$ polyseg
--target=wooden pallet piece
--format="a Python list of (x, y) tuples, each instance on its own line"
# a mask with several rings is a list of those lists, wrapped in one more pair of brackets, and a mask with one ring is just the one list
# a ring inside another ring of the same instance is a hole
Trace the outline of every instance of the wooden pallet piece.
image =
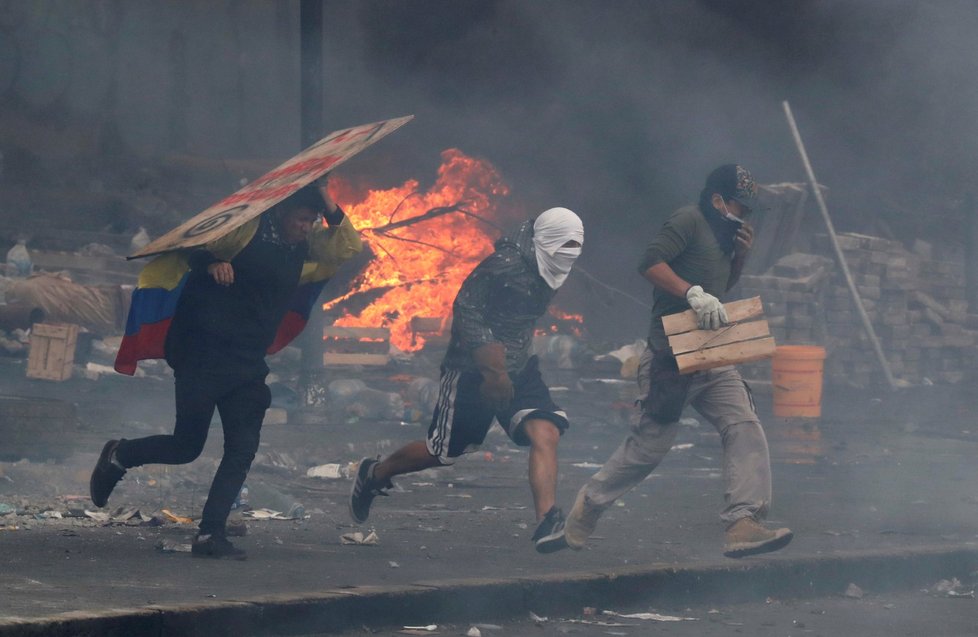
[(325, 326), (323, 332), (324, 343), (323, 364), (328, 367), (349, 365), (380, 366), (389, 364), (390, 328)]
[(27, 372), (26, 376), (31, 378), (58, 381), (62, 381), (71, 377), (78, 334), (80, 326), (72, 324), (38, 323), (33, 326), (31, 333)]
[(691, 310), (681, 313), (663, 317), (663, 324), (681, 374), (685, 374), (726, 365), (759, 360), (773, 356), (776, 342), (770, 335), (769, 325), (763, 318), (763, 307), (760, 296), (724, 304), (730, 324), (717, 330), (702, 330), (698, 328), (695, 312)]
[(451, 336), (452, 317), (426, 317), (416, 316), (411, 318), (410, 323), (412, 345), (416, 345), (418, 337), (424, 338), (425, 346), (442, 347), (447, 346)]
[[(729, 322), (740, 322), (763, 316), (763, 306), (759, 296), (749, 298), (724, 304)], [(663, 326), (667, 336), (698, 329), (696, 313), (691, 309), (683, 312), (662, 317)]]

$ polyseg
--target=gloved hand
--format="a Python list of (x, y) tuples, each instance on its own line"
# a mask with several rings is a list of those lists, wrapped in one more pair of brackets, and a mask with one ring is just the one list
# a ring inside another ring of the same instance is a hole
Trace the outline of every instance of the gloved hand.
[(501, 342), (485, 344), (473, 351), (473, 358), (484, 379), (480, 387), (480, 393), (483, 399), (496, 410), (503, 409), (511, 403), (514, 393), (512, 382), (506, 370), (505, 347)]
[(686, 293), (687, 300), (697, 316), (699, 329), (716, 330), (728, 322), (727, 314), (721, 302), (714, 296), (705, 292), (701, 286), (695, 285), (689, 288)]

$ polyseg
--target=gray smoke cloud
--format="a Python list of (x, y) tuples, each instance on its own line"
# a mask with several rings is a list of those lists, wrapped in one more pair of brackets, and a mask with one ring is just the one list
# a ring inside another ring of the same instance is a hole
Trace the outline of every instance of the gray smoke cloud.
[(499, 167), (529, 214), (557, 203), (578, 210), (586, 220), (589, 243), (581, 264), (639, 296), (649, 292), (632, 267), (646, 240), (672, 208), (695, 199), (706, 173), (721, 162), (736, 161), (751, 167), (760, 182), (803, 181), (804, 175), (780, 107), (785, 98), (792, 104), (819, 179), (831, 188), (830, 205), (840, 230), (872, 230), (874, 219), (883, 218), (897, 235), (913, 236), (925, 227), (915, 213), (959, 215), (954, 203), (968, 188), (975, 173), (973, 116), (978, 97), (973, 80), (978, 62), (971, 39), (978, 24), (978, 10), (970, 2), (842, 1), (751, 2), (747, 1), (574, 2), (498, 0), (489, 2), (411, 3), (376, 1), (329, 7), (327, 22), (327, 103), (330, 114), (343, 123), (413, 111), (418, 117), (389, 150), (411, 156), (396, 169), (416, 175), (448, 145), (488, 158)]
[[(696, 198), (706, 173), (720, 163), (737, 161), (750, 167), (760, 182), (801, 181), (804, 176), (779, 105), (784, 98), (791, 101), (819, 179), (831, 188), (829, 201), (838, 229), (877, 232), (883, 224), (895, 235), (954, 243), (964, 213), (961, 203), (975, 180), (978, 57), (972, 40), (978, 26), (978, 8), (969, 0), (792, 0), (776, 3), (753, 0), (533, 0), (366, 0), (325, 3), (325, 131), (413, 112), (417, 120), (342, 169), (348, 174), (391, 186), (408, 178), (434, 179), (440, 151), (451, 146), (494, 162), (513, 189), (512, 200), (529, 215), (557, 204), (579, 211), (588, 227), (582, 265), (608, 282), (644, 299), (650, 288), (633, 270), (644, 243), (671, 209)], [(150, 159), (172, 154), (251, 158), (273, 165), (299, 148), (298, 5), (277, 2), (199, 3), (93, 0), (81, 4), (0, 2), (0, 141), (8, 182), (24, 175), (66, 181), (87, 166), (100, 174), (76, 180), (94, 188), (133, 184), (129, 163), (105, 164), (99, 158), (126, 150)], [(643, 308), (621, 297), (612, 311), (616, 333), (643, 333)], [(187, 188), (187, 214), (212, 202), (214, 191), (196, 195)], [(30, 131), (34, 121), (46, 126), (50, 140)], [(219, 193), (238, 186), (235, 178), (212, 188)], [(49, 133), (52, 124), (67, 131), (59, 138)]]

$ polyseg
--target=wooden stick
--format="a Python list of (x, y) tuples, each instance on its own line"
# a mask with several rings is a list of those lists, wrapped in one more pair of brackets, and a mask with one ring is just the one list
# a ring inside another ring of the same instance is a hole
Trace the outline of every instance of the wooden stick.
[(894, 391), (900, 387), (893, 375), (883, 352), (881, 345), (865, 309), (844, 256), (839, 245), (832, 221), (823, 198), (788, 101), (782, 101), (783, 108), (806, 173), (809, 184), (827, 229), (830, 240), (863, 325), (864, 330), (872, 345), (887, 382)]

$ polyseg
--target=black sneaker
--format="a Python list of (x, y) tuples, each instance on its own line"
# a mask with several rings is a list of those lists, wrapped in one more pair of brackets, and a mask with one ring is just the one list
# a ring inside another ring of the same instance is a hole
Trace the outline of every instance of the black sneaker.
[(370, 507), (373, 499), (378, 495), (385, 496), (390, 495), (384, 490), (393, 488), (391, 481), (387, 479), (386, 484), (380, 484), (371, 477), (373, 467), (380, 461), (372, 458), (364, 458), (360, 463), (356, 478), (351, 491), (349, 506), (351, 516), (356, 523), (362, 524), (368, 519)]
[(244, 560), (248, 558), (245, 551), (234, 546), (224, 535), (214, 534), (198, 534), (194, 540), (191, 547), (191, 553), (193, 557), (219, 559)]
[(95, 506), (100, 508), (105, 506), (112, 491), (118, 482), (127, 471), (112, 463), (111, 459), (119, 444), (120, 440), (109, 440), (104, 446), (90, 478), (90, 497)]
[(547, 512), (545, 517), (538, 526), (531, 539), (535, 543), (535, 547), (538, 552), (546, 554), (560, 550), (568, 547), (564, 535), (564, 527), (565, 523), (564, 516), (561, 509), (555, 506)]

